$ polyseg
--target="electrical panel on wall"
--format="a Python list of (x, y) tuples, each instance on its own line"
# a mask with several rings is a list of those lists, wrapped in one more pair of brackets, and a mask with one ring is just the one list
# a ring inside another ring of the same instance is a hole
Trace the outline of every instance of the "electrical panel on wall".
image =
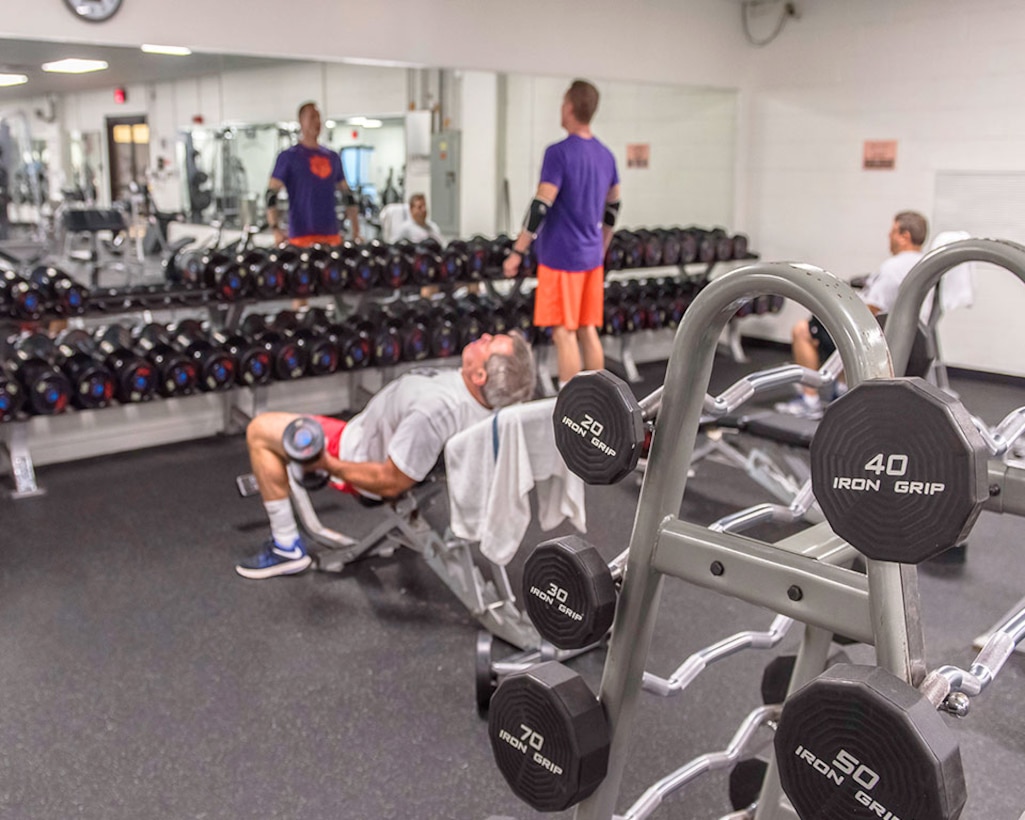
[(442, 131), (433, 135), (430, 165), (431, 189), (430, 218), (437, 223), (441, 233), (449, 235), (458, 235), (460, 228), (459, 192), (460, 188), (460, 131)]

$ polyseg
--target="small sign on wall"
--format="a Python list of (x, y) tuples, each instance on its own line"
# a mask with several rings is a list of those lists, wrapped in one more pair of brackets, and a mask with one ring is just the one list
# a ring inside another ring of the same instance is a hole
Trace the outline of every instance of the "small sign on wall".
[(646, 143), (640, 143), (636, 144), (627, 144), (626, 149), (626, 163), (628, 168), (645, 169), (649, 168), (650, 152), (650, 144)]
[(863, 170), (893, 170), (896, 164), (897, 140), (865, 140), (863, 146)]

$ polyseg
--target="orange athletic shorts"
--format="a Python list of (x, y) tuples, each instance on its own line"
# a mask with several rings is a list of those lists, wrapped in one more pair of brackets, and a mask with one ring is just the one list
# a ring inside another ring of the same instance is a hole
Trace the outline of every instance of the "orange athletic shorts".
[(339, 245), (343, 243), (340, 235), (336, 234), (334, 235), (312, 235), (289, 238), (288, 242), (292, 245), (298, 247), (310, 247), (317, 244), (330, 245)]
[[(328, 454), (335, 458), (339, 458), (340, 439), (346, 425), (345, 421), (332, 417), (315, 415), (311, 417), (319, 422), (323, 429), (325, 436), (325, 444)], [(355, 487), (346, 481), (337, 481), (333, 478), (328, 481), (330, 486), (342, 492), (359, 497), (361, 495)]]
[(537, 287), (535, 292), (534, 325), (540, 327), (560, 326), (572, 331), (584, 326), (602, 327), (604, 321), (603, 312), (604, 296), (603, 265), (587, 271), (562, 271), (539, 264), (537, 270)]

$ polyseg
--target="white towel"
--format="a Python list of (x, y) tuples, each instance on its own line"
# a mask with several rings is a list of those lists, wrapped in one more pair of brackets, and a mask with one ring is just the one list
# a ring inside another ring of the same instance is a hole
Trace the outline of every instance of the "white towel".
[(544, 531), (551, 530), (567, 519), (581, 532), (586, 531), (584, 482), (568, 470), (555, 445), (552, 416), (556, 399), (550, 398), (505, 408), (450, 439), (444, 451), (450, 504), (450, 528), (457, 537), (479, 542), (482, 554), (492, 562), (505, 566), (515, 554), (531, 520), (529, 492), (536, 488), (539, 524)]

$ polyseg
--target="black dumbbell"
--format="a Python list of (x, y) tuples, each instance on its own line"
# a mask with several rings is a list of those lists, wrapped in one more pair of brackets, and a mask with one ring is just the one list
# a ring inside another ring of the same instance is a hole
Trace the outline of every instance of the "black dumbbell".
[(450, 308), (454, 311), (458, 318), (457, 327), (459, 331), (459, 343), (460, 349), (480, 338), (486, 331), (486, 320), (481, 311), (478, 303), (472, 300), (463, 298), (454, 300), (449, 303)]
[(306, 370), (308, 362), (305, 354), (294, 341), (288, 339), (282, 334), (269, 328), (264, 317), (256, 313), (245, 316), (241, 328), (242, 334), (252, 342), (266, 351), (270, 358), (273, 377), (279, 380), (290, 380), (302, 377)]
[(238, 266), (247, 283), (247, 294), (259, 299), (270, 299), (275, 298), (283, 294), (285, 290), (285, 278), (282, 269), (269, 258), (269, 253), (265, 250), (257, 248), (252, 248), (237, 256), (237, 262)]
[(277, 331), (293, 342), (304, 353), (307, 364), (307, 373), (312, 376), (325, 375), (335, 372), (339, 364), (339, 353), (335, 344), (329, 339), (321, 336), (309, 327), (302, 326), (294, 311), (281, 311), (271, 322), (269, 326), (272, 331)]
[(463, 346), (459, 326), (460, 316), (449, 301), (440, 301), (435, 303), (421, 302), (417, 308), (426, 320), (430, 350), (430, 355), (434, 358), (445, 358), (453, 356), (459, 353)]
[[(371, 339), (374, 364), (382, 366), (394, 365), (403, 359), (405, 340), (403, 334), (402, 320), (396, 316), (394, 309), (389, 306), (377, 304), (370, 307), (365, 315), (371, 329)], [(413, 328), (413, 335), (421, 338), (426, 347), (426, 335), (425, 328)]]
[(15, 419), (24, 402), (24, 392), (6, 361), (0, 361), (0, 423), (11, 421)]
[(384, 286), (393, 289), (399, 288), (407, 283), (410, 277), (413, 263), (413, 245), (405, 239), (400, 242), (385, 246), (380, 269), (380, 280)]
[(799, 817), (919, 817), (934, 820), (956, 820), (968, 799), (958, 738), (926, 696), (881, 667), (840, 664), (835, 665), (786, 698), (773, 742), (781, 785)]
[(189, 248), (179, 254), (177, 267), (178, 281), (195, 286), (203, 286), (207, 259), (211, 251), (198, 248)]
[(467, 242), (457, 239), (449, 242), (447, 246), (441, 251), (441, 263), (438, 269), (437, 281), (442, 283), (460, 281), (466, 277), (466, 270), (469, 257)]
[(114, 375), (115, 381), (115, 396), (121, 403), (133, 403), (151, 400), (157, 390), (157, 374), (154, 366), (132, 350), (133, 344), (130, 331), (122, 326), (115, 324), (99, 329), (94, 338), (97, 354)]
[[(684, 261), (688, 263), (692, 262), (706, 264), (710, 264), (717, 261), (717, 246), (715, 240), (707, 230), (694, 225), (683, 230), (684, 238), (682, 244)], [(687, 259), (691, 254), (691, 248), (693, 248), (692, 258)]]
[(324, 470), (306, 471), (303, 466), (312, 463), (321, 457), (326, 443), (322, 426), (314, 419), (304, 416), (300, 416), (289, 423), (283, 432), (282, 443), (286, 456), (298, 467), (292, 473), (303, 488), (312, 491), (320, 489), (326, 485), (330, 475)]
[(698, 238), (692, 230), (679, 228), (673, 228), (674, 231), (680, 243), (680, 264), (690, 264), (699, 261), (699, 255), (700, 251)]
[(326, 294), (336, 294), (340, 293), (349, 286), (351, 265), (350, 258), (345, 252), (344, 246), (336, 246), (322, 245), (311, 248), (310, 262), (317, 281), (317, 291)]
[(154, 322), (137, 329), (134, 334), (136, 350), (154, 366), (157, 374), (157, 392), (164, 397), (184, 396), (192, 394), (196, 390), (198, 377), (197, 365), (183, 353), (171, 345), (167, 328)]
[(43, 293), (26, 279), (13, 270), (0, 270), (0, 304), (6, 305), (6, 313), (16, 319), (31, 321), (35, 321), (42, 317), (46, 308), (46, 300)]
[(268, 260), (278, 268), (285, 282), (285, 293), (296, 298), (305, 298), (314, 295), (317, 283), (314, 271), (309, 267), (309, 256), (303, 256), (302, 249), (288, 245), (284, 245), (273, 249), (268, 253)]
[(606, 775), (611, 741), (607, 717), (601, 704), (580, 676), (559, 663), (550, 661), (508, 676), (501, 682), (490, 701), (488, 735), (497, 765), (514, 793), (538, 811), (553, 812), (569, 808), (593, 793)]
[(234, 383), (238, 364), (230, 354), (214, 345), (204, 331), (200, 322), (193, 319), (187, 319), (179, 322), (169, 330), (170, 343), (194, 363), (197, 373), (197, 386), (204, 391), (218, 391), (230, 389)]
[(715, 242), (715, 255), (716, 261), (728, 261), (734, 259), (734, 248), (732, 238), (721, 228), (715, 228), (709, 234), (710, 238)]
[(50, 309), (62, 316), (71, 316), (80, 315), (85, 312), (88, 306), (89, 293), (87, 288), (76, 282), (65, 272), (53, 266), (40, 265), (34, 268), (28, 279), (42, 294)]
[(611, 627), (615, 614), (618, 592), (613, 573), (596, 548), (578, 536), (565, 536), (538, 544), (524, 564), (522, 591), (526, 612), (543, 639), (561, 649), (582, 649), (602, 640)]
[(352, 370), (369, 366), (373, 361), (374, 352), (373, 333), (373, 325), (363, 316), (354, 314), (337, 325), (337, 344), (340, 355), (340, 368), (344, 370)]
[(506, 298), (505, 309), (509, 319), (510, 330), (518, 330), (528, 342), (533, 343), (536, 330), (533, 320), (533, 306), (531, 301), (525, 294), (513, 293)]
[(677, 265), (681, 263), (683, 249), (679, 229), (669, 228), (658, 228), (653, 233), (659, 238), (662, 248), (662, 256), (661, 263), (665, 265)]
[(512, 326), (509, 313), (505, 303), (487, 294), (470, 294), (465, 298), (476, 305), (478, 311), (484, 322), (484, 331), (493, 335), (498, 335), (508, 333)]
[(439, 280), (442, 263), (441, 245), (435, 239), (427, 239), (414, 246), (410, 280), (412, 284), (421, 285), (431, 284)]
[(352, 290), (363, 292), (376, 288), (380, 283), (379, 257), (373, 253), (367, 245), (355, 245), (347, 241), (342, 248), (342, 253), (349, 270), (349, 286)]
[(623, 269), (632, 269), (639, 268), (644, 266), (645, 251), (644, 244), (639, 236), (632, 231), (623, 229), (617, 232), (621, 246), (623, 250)]
[(264, 348), (252, 342), (240, 334), (217, 330), (210, 332), (210, 341), (219, 347), (235, 360), (237, 364), (235, 379), (237, 384), (244, 386), (264, 385), (270, 382), (272, 377), (272, 365), (270, 353)]
[(54, 342), (55, 361), (68, 378), (72, 386), (72, 404), (79, 409), (94, 409), (108, 406), (114, 397), (115, 391), (115, 376), (107, 366), (96, 359), (94, 341), (84, 329), (68, 329), (63, 330)]
[(67, 408), (72, 396), (72, 386), (65, 374), (56, 366), (54, 346), (48, 337), (40, 333), (33, 333), (19, 339), (14, 345), (9, 364), (13, 375), (23, 389), (25, 410), (35, 415), (53, 415), (61, 413)]
[(661, 236), (655, 232), (644, 229), (636, 230), (636, 235), (641, 244), (643, 257), (642, 259), (644, 267), (654, 267), (663, 264), (663, 245)]
[(316, 336), (319, 341), (329, 343), (334, 349), (337, 362), (336, 369), (349, 370), (369, 365), (371, 356), (370, 331), (357, 329), (352, 322), (340, 322), (324, 308), (314, 307), (305, 310), (299, 317), (299, 326)]
[(730, 238), (732, 243), (733, 259), (741, 260), (747, 258), (749, 254), (749, 239), (745, 234), (737, 233)]
[(623, 269), (625, 262), (625, 246), (620, 232), (616, 232), (613, 236), (607, 249), (604, 261), (604, 267), (606, 271), (615, 271)]
[(489, 276), (491, 266), (491, 242), (483, 236), (478, 234), (473, 236), (466, 244), (466, 260), (465, 269), (467, 278), (473, 280), (480, 280)]
[(226, 251), (214, 251), (206, 259), (203, 274), (203, 284), (213, 292), (218, 300), (224, 302), (235, 302), (247, 295), (251, 286), (247, 268), (243, 263), (244, 255), (233, 254)]

